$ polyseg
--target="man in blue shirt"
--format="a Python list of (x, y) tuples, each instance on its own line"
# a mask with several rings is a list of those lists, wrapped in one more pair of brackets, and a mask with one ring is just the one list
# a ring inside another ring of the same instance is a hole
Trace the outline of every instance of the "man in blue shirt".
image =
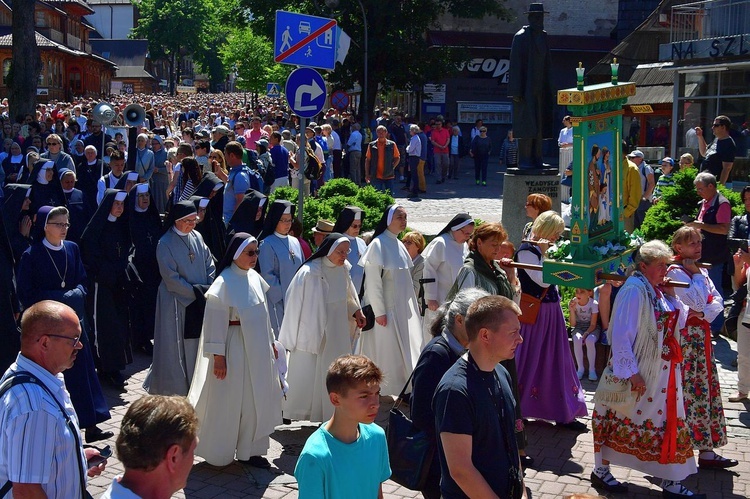
[(289, 185), (289, 171), (288, 173), (290, 153), (285, 147), (281, 145), (282, 136), (280, 132), (275, 131), (271, 134), (270, 141), (271, 147), (269, 151), (273, 162), (273, 166), (275, 174), (275, 178), (274, 182), (270, 187), (270, 193), (272, 193), (279, 187)]
[(250, 187), (250, 181), (249, 168), (242, 162), (243, 154), (243, 148), (237, 141), (231, 141), (225, 147), (225, 159), (230, 169), (227, 182), (224, 188), (223, 211), (223, 218), (225, 225), (230, 220), (236, 208), (242, 200), (245, 193)]
[(424, 132), (425, 126), (425, 122), (421, 122), (418, 124), (420, 131), (418, 135), (421, 145), (420, 160), (417, 167), (417, 171), (419, 187), (419, 193), (426, 193), (426, 181), (424, 171), (428, 153), (428, 144), (429, 142), (426, 133)]
[(353, 182), (358, 185), (361, 185), (361, 174), (362, 168), (361, 161), (362, 139), (362, 135), (360, 132), (360, 126), (358, 123), (354, 123), (351, 127), (351, 133), (347, 142), (347, 148), (350, 167), (350, 177)]

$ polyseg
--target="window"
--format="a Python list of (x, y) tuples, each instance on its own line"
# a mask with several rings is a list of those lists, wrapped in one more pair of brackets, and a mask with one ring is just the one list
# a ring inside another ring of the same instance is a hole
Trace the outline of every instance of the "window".
[(13, 59), (10, 58), (3, 60), (2, 66), (3, 76), (3, 83), (4, 85), (8, 85), (8, 83), (7, 78), (9, 74), (11, 69), (12, 60)]

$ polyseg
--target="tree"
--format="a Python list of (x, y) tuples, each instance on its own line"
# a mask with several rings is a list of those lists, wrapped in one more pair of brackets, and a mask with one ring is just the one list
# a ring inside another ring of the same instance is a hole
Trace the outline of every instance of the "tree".
[(220, 50), (221, 57), (226, 68), (235, 68), (238, 78), (238, 89), (256, 92), (265, 92), (267, 82), (285, 82), (292, 67), (274, 63), (272, 44), (268, 39), (257, 35), (248, 27), (231, 29), (225, 44)]
[(12, 36), (13, 40), (11, 69), (7, 79), (9, 88), (9, 109), (11, 120), (20, 115), (30, 114), (34, 116), (35, 110), (38, 75), (41, 70), (41, 60), (35, 37), (34, 13), (36, 0), (13, 0), (12, 7)]
[[(369, 80), (367, 101), (372, 108), (379, 85), (386, 89), (407, 90), (419, 89), (425, 83), (441, 80), (458, 71), (459, 64), (467, 59), (467, 51), (453, 48), (430, 47), (425, 36), (427, 30), (436, 28), (439, 17), (444, 14), (451, 14), (466, 18), (478, 18), (493, 16), (508, 19), (510, 14), (502, 5), (501, 0), (361, 0), (367, 17), (368, 29), (368, 72)], [(338, 66), (327, 78), (330, 83), (345, 88), (351, 88), (355, 83), (364, 81), (364, 26), (358, 0), (340, 0), (337, 12), (331, 12), (316, 0), (293, 1), (289, 0), (239, 0), (253, 12), (252, 26), (257, 32), (270, 36), (274, 33), (275, 10), (295, 11), (337, 18), (340, 27), (352, 38), (352, 44), (344, 64)], [(328, 0), (327, 4), (336, 3)]]
[(212, 5), (206, 0), (132, 0), (139, 12), (138, 25), (132, 29), (131, 37), (147, 39), (149, 43), (149, 53), (153, 59), (165, 59), (169, 65), (170, 77), (170, 92), (174, 95), (175, 83), (179, 78), (179, 59), (184, 55), (192, 55), (208, 45), (209, 41), (207, 37), (208, 27), (212, 25)]

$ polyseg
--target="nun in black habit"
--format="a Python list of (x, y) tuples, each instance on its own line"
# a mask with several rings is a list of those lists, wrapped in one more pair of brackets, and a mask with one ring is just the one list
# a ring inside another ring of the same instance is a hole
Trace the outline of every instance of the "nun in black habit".
[(81, 427), (86, 430), (86, 442), (92, 442), (113, 437), (113, 432), (100, 430), (96, 425), (111, 418), (95, 369), (88, 333), (85, 309), (87, 279), (78, 245), (65, 239), (69, 229), (62, 225), (68, 222), (67, 209), (63, 207), (42, 206), (38, 211), (32, 233), (34, 242), (24, 253), (19, 264), (18, 281), (18, 295), (24, 310), (42, 300), (54, 300), (70, 306), (77, 314), (81, 323), (81, 340), (82, 346), (72, 367), (62, 372)]
[(213, 172), (207, 172), (193, 194), (195, 196), (208, 199), (209, 201), (205, 212), (201, 215), (200, 220), (195, 229), (202, 235), (205, 243), (209, 248), (212, 254), (217, 261), (223, 256), (226, 250), (228, 237), (225, 225), (223, 221), (223, 190), (224, 184)]
[(68, 209), (70, 227), (67, 234), (66, 240), (74, 242), (78, 244), (81, 236), (92, 216), (94, 211), (90, 209), (90, 205), (86, 203), (84, 193), (75, 187), (76, 181), (76, 173), (67, 168), (61, 168), (58, 173), (60, 181), (66, 201), (65, 205)]
[(267, 197), (258, 191), (250, 189), (245, 194), (230, 220), (227, 228), (229, 237), (236, 233), (245, 232), (258, 237), (263, 227), (267, 202)]
[(20, 349), (20, 333), (17, 326), (16, 317), (20, 312), (20, 304), (16, 294), (15, 261), (5, 225), (4, 207), (0, 206), (0, 341), (4, 347), (0, 349), (0, 370), (6, 370), (15, 361), (17, 353)]
[(30, 203), (31, 185), (27, 184), (7, 184), (4, 189), (4, 196), (3, 215), (5, 228), (12, 252), (14, 261), (18, 263), (23, 253), (29, 246), (31, 242), (31, 232), (32, 220), (29, 211)]
[(66, 201), (56, 170), (54, 163), (50, 160), (44, 159), (40, 159), (34, 165), (31, 178), (33, 179), (31, 183), (32, 187), (30, 212), (33, 214), (42, 206), (65, 206)]
[(130, 335), (132, 347), (150, 355), (153, 351), (151, 340), (154, 336), (154, 321), (158, 288), (161, 281), (161, 277), (156, 258), (156, 250), (162, 231), (160, 216), (152, 200), (148, 183), (141, 183), (136, 186), (128, 197), (128, 221), (132, 243), (128, 276), (130, 284), (129, 290), (130, 296)]
[(93, 313), (94, 322), (93, 326), (98, 355), (100, 359), (102, 378), (115, 388), (123, 389), (126, 381), (122, 373), (127, 363), (132, 362), (132, 356), (128, 339), (128, 286), (127, 271), (131, 242), (131, 237), (124, 205), (127, 195), (123, 190), (106, 189), (102, 202), (85, 230), (81, 240), (81, 248), (84, 262), (93, 285), (94, 302)]

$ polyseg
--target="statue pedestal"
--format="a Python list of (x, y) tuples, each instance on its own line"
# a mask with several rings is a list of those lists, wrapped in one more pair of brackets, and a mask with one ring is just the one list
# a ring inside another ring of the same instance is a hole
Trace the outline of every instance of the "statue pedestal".
[(552, 209), (560, 214), (560, 183), (561, 177), (556, 168), (546, 169), (525, 169), (511, 168), (504, 175), (502, 224), (508, 234), (509, 239), (517, 248), (521, 241), (523, 228), (530, 219), (525, 216), (525, 206), (528, 195), (534, 193), (540, 193), (549, 196), (552, 200)]

